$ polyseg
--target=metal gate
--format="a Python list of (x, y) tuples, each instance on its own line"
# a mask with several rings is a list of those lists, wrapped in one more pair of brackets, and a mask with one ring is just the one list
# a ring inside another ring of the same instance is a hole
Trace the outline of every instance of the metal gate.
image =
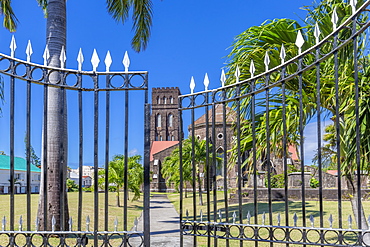
[[(255, 53), (248, 53), (250, 47), (239, 45), (226, 74), (221, 75), (222, 87), (208, 91), (209, 81), (207, 74), (204, 79), (205, 91), (194, 93), (195, 82), (193, 77), (190, 84), (191, 94), (179, 96), (180, 124), (183, 128), (178, 139), (188, 127), (189, 137), (180, 142), (180, 195), (181, 239), (194, 238), (194, 246), (302, 246), (310, 245), (323, 246), (370, 246), (369, 187), (369, 131), (368, 118), (370, 114), (368, 102), (369, 96), (369, 82), (368, 29), (370, 25), (368, 14), (370, 1), (350, 1), (332, 1), (315, 13), (328, 13), (325, 17), (314, 19), (311, 26), (295, 29), (293, 22), (287, 29), (293, 30), (295, 39), (276, 47), (260, 46)], [(316, 165), (307, 167), (305, 157), (309, 149), (304, 143), (314, 143)], [(264, 39), (255, 34), (255, 42)], [(305, 132), (310, 126), (312, 134)], [(278, 35), (265, 38), (275, 39)], [(268, 34), (260, 32), (261, 37)], [(326, 142), (321, 138), (325, 134)], [(184, 196), (190, 190), (190, 195)]]
[[(125, 68), (124, 72), (109, 71), (112, 61), (109, 51), (105, 58), (106, 72), (98, 72), (99, 58), (95, 50), (91, 60), (93, 71), (82, 71), (83, 56), (80, 50), (78, 57), (78, 70), (64, 69), (65, 53), (60, 56), (62, 68), (47, 67), (48, 47), (44, 52), (44, 65), (39, 65), (31, 62), (32, 49), (30, 41), (26, 49), (27, 61), (15, 58), (16, 43), (14, 37), (11, 43), (11, 56), (0, 54), (0, 99), (1, 153), (0, 157), (1, 169), (0, 194), (2, 215), (2, 227), (0, 231), (0, 246), (149, 246), (149, 134), (148, 73), (144, 71), (129, 71), (130, 60), (126, 52), (123, 63)], [(139, 194), (133, 194), (131, 158), (136, 153), (143, 153), (142, 157), (136, 156), (134, 162), (141, 173), (134, 179), (144, 181), (134, 186), (142, 191), (140, 200), (134, 204), (129, 201)], [(136, 231), (137, 220), (141, 213), (144, 220), (144, 232)], [(116, 179), (112, 178), (112, 155), (118, 165)], [(51, 103), (51, 95), (60, 95), (60, 105)], [(57, 115), (51, 113), (50, 105), (57, 109)], [(61, 135), (51, 138), (55, 131), (60, 131)], [(63, 193), (68, 190), (76, 190), (72, 193)], [(133, 155), (130, 149), (138, 149)], [(52, 122), (51, 117), (60, 119)]]

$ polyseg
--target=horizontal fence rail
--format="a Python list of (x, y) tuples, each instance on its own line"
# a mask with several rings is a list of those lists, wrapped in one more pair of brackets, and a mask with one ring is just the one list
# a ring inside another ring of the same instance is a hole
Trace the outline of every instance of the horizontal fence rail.
[[(184, 128), (179, 133), (180, 197), (181, 238), (192, 238), (195, 246), (370, 246), (369, 175), (367, 118), (370, 114), (367, 106), (369, 61), (368, 52), (368, 34), (370, 23), (368, 17), (369, 1), (352, 1), (347, 2), (335, 1), (339, 9), (326, 5), (321, 10), (329, 15), (315, 19), (316, 23), (295, 30), (296, 40), (287, 42), (276, 47), (269, 47), (268, 43), (251, 51), (252, 42), (237, 47), (226, 72), (222, 71), (220, 88), (208, 90), (210, 82), (207, 73), (204, 80), (205, 91), (195, 92), (195, 80), (191, 77), (190, 86), (191, 93), (179, 96), (179, 125)], [(309, 148), (315, 151), (313, 166), (304, 157), (312, 152)], [(182, 138), (182, 133), (187, 129), (189, 134), (186, 140)], [(325, 30), (326, 36), (321, 35), (320, 29)], [(187, 127), (180, 124), (188, 123)]]

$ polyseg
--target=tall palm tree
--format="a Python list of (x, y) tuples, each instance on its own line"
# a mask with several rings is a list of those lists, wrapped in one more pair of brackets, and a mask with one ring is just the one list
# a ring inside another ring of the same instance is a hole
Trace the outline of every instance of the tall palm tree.
[[(47, 153), (42, 155), (47, 155), (47, 183), (48, 192), (44, 191), (41, 185), (38, 217), (40, 221), (40, 229), (44, 229), (44, 194), (47, 193), (47, 207), (48, 209), (47, 230), (51, 230), (51, 220), (54, 215), (56, 222), (56, 229), (60, 229), (61, 221), (60, 216), (64, 214), (65, 223), (68, 219), (68, 213), (67, 196), (66, 192), (61, 192), (66, 180), (58, 174), (66, 174), (67, 160), (67, 117), (66, 98), (65, 91), (59, 88), (49, 87), (47, 93), (47, 117), (46, 121), (47, 129), (43, 135), (47, 135)], [(150, 35), (150, 31), (152, 23), (152, 0), (131, 0), (127, 1), (113, 0), (107, 0), (107, 11), (116, 21), (124, 23), (128, 18), (130, 9), (132, 9), (133, 17), (133, 28), (135, 33), (132, 42), (132, 46), (135, 51), (140, 52), (146, 48)], [(63, 47), (66, 48), (66, 0), (36, 0), (45, 12), (47, 20), (46, 43), (48, 47), (50, 55), (48, 66), (59, 68), (61, 66), (59, 58)], [(16, 30), (18, 20), (12, 8), (12, 0), (0, 0), (0, 12), (4, 17), (3, 26), (12, 32)], [(56, 73), (52, 73), (49, 78), (49, 83), (54, 84), (58, 83), (60, 76)], [(62, 193), (64, 193), (64, 206), (65, 212), (62, 214), (61, 210), (62, 198)], [(45, 180), (42, 176), (41, 183)], [(43, 165), (41, 169), (46, 169)]]

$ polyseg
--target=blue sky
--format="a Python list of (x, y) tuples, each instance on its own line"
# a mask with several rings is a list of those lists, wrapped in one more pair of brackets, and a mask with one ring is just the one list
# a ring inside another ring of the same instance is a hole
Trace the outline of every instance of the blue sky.
[[(210, 1), (188, 0), (153, 0), (154, 15), (152, 33), (146, 52), (136, 53), (131, 49), (130, 43), (132, 36), (130, 21), (123, 25), (115, 22), (107, 13), (105, 7), (105, 1), (77, 0), (67, 0), (67, 68), (77, 69), (77, 59), (78, 50), (82, 48), (85, 58), (83, 70), (92, 70), (90, 60), (94, 47), (97, 51), (102, 62), (108, 49), (111, 53), (113, 61), (111, 70), (123, 70), (122, 60), (125, 51), (128, 51), (131, 61), (130, 70), (144, 70), (149, 71), (149, 87), (167, 87), (178, 86), (182, 93), (190, 93), (189, 84), (191, 76), (195, 77), (196, 86), (195, 91), (203, 90), (202, 80), (206, 72), (210, 79), (210, 88), (215, 88), (220, 86), (219, 78), (221, 69), (225, 64), (227, 54), (235, 36), (252, 26), (259, 25), (267, 19), (282, 18), (291, 18), (295, 19), (304, 18), (306, 12), (299, 8), (311, 4), (313, 0), (262, 0), (258, 1), (242, 0), (216, 0)], [(26, 59), (25, 51), (28, 40), (32, 42), (34, 52), (31, 61), (37, 63), (43, 63), (42, 55), (45, 47), (45, 21), (42, 11), (34, 0), (22, 1), (13, 1), (14, 10), (20, 22), (17, 30), (14, 34), (17, 42), (16, 58)], [(142, 153), (142, 139), (140, 134), (136, 135), (136, 123), (142, 120), (142, 106), (140, 102), (130, 108), (130, 112), (136, 111), (138, 106), (138, 116), (131, 119), (130, 126), (130, 143), (129, 151)], [(119, 141), (123, 133), (119, 126), (115, 127), (115, 123), (122, 121), (122, 117), (118, 113), (117, 120), (113, 124), (114, 137), (111, 142), (111, 155), (122, 153), (123, 147)], [(32, 145), (39, 151), (41, 135), (39, 126), (41, 126), (41, 113), (35, 110), (33, 121), (33, 138)], [(0, 32), (0, 53), (9, 54), (9, 45), (12, 34), (1, 27)], [(8, 140), (3, 131), (7, 129), (7, 123), (0, 119), (0, 128), (2, 133), (0, 139), (0, 150), (7, 150)], [(22, 128), (17, 135), (16, 156), (23, 156), (24, 150), (22, 146), (24, 135)], [(91, 135), (86, 133), (86, 146), (85, 163), (92, 163), (91, 144)], [(77, 154), (75, 150), (77, 142), (73, 140), (70, 149), (70, 156), (69, 161), (72, 167), (77, 161)], [(86, 118), (85, 125), (92, 123), (92, 107), (87, 107), (85, 114)], [(70, 119), (71, 130), (70, 139), (77, 133), (74, 124)], [(91, 106), (92, 97), (86, 95), (85, 104)], [(20, 108), (24, 102), (23, 97), (18, 97), (18, 104)], [(105, 65), (101, 62), (97, 70), (105, 71)], [(4, 109), (4, 117), (8, 113), (5, 104)], [(101, 164), (104, 156), (100, 155), (99, 161)], [(36, 98), (33, 104), (37, 107), (38, 102)], [(74, 95), (71, 105), (76, 103)], [(17, 120), (21, 126), (22, 117)]]

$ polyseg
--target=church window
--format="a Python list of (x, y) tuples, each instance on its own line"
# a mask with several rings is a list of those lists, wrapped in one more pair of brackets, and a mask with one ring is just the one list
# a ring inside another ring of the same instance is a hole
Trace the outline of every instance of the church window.
[(159, 114), (158, 113), (157, 117), (156, 121), (157, 119), (156, 124), (157, 126), (155, 127), (161, 127), (161, 115)]
[(175, 141), (175, 139), (173, 135), (171, 137), (171, 141)]
[(157, 104), (160, 104), (160, 97), (158, 95), (157, 100)]
[(168, 125), (169, 127), (173, 127), (173, 116), (174, 115), (170, 114), (168, 116)]
[(170, 100), (170, 104), (173, 104), (173, 97), (171, 95), (169, 99)]
[(167, 98), (165, 96), (163, 99), (163, 103), (166, 104), (167, 102)]

